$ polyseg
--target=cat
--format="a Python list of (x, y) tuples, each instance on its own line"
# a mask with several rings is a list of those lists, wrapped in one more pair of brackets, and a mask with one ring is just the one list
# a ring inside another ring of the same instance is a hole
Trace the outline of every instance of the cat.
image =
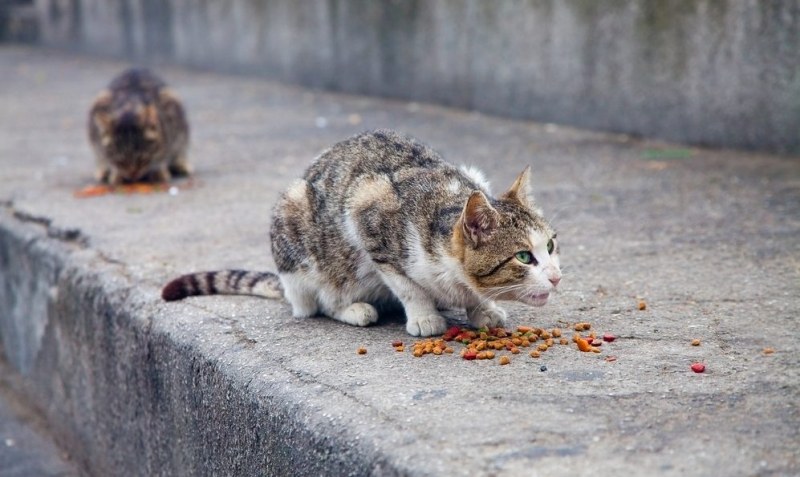
[(187, 176), (192, 172), (186, 157), (189, 139), (189, 127), (182, 103), (160, 78), (147, 69), (128, 69), (115, 78), (106, 89), (101, 92), (94, 101), (89, 114), (88, 126), (89, 138), (97, 160), (96, 180), (114, 185), (142, 181), (168, 182), (172, 175)]
[(535, 206), (528, 192), (530, 168), (524, 170), (505, 193), (494, 199), (482, 174), (474, 168), (458, 168), (445, 162), (438, 153), (414, 139), (389, 130), (377, 130), (352, 137), (323, 152), (308, 168), (303, 178), (293, 183), (282, 195), (274, 208), (271, 229), (271, 246), (278, 273), (234, 271), (204, 272), (180, 276), (163, 287), (162, 296), (167, 302), (193, 295), (224, 294), (248, 294), (287, 299), (296, 318), (322, 314), (352, 325), (363, 326), (376, 322), (381, 305), (398, 301), (405, 310), (407, 332), (415, 337), (442, 334), (448, 326), (439, 309), (464, 308), (469, 322), (477, 328), (504, 326), (507, 314), (494, 300), (514, 300), (537, 306), (544, 305), (561, 280), (557, 235)]

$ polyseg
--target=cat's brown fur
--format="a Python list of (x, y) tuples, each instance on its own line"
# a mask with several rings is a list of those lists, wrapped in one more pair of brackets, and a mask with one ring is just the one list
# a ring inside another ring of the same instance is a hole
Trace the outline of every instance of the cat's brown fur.
[(94, 101), (90, 111), (88, 124), (89, 138), (97, 160), (96, 179), (114, 185), (126, 182), (149, 181), (168, 181), (172, 175), (188, 175), (191, 171), (186, 158), (189, 138), (189, 128), (184, 109), (181, 102), (162, 80), (146, 69), (129, 69), (114, 79), (107, 89), (103, 90)]
[[(493, 199), (484, 178), (474, 170), (460, 169), (443, 161), (436, 152), (414, 140), (385, 129), (352, 137), (324, 152), (282, 196), (274, 209), (271, 233), (273, 255), (285, 298), (291, 303), (295, 317), (323, 314), (362, 327), (377, 320), (376, 305), (396, 301), (404, 306), (410, 335), (433, 335), (443, 332), (447, 324), (437, 310), (443, 308), (463, 308), (474, 326), (496, 326), (504, 323), (505, 313), (493, 300), (515, 300), (542, 306), (561, 279), (555, 234), (533, 205), (527, 193), (529, 169), (524, 170), (507, 192)], [(229, 286), (231, 272), (212, 272), (182, 276), (165, 287), (163, 297), (169, 300), (195, 294), (207, 294), (209, 288), (218, 293), (248, 293)], [(214, 283), (212, 287), (195, 287), (191, 283)]]

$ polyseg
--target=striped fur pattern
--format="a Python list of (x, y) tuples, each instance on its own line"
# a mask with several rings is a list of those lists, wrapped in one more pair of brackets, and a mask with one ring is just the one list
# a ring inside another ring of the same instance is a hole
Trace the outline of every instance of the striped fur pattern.
[(189, 175), (191, 171), (186, 156), (189, 138), (189, 128), (182, 103), (161, 79), (147, 69), (129, 69), (114, 79), (107, 89), (103, 90), (94, 101), (89, 114), (88, 126), (89, 138), (97, 160), (96, 179), (113, 185), (141, 181), (169, 181), (172, 175)]
[(209, 272), (186, 275), (170, 282), (163, 290), (164, 300), (176, 300), (190, 295), (233, 293), (279, 298), (281, 289), (296, 318), (322, 314), (355, 326), (366, 326), (378, 320), (378, 309), (399, 304), (405, 309), (407, 332), (418, 337), (440, 334), (447, 328), (439, 309), (463, 308), (472, 326), (503, 326), (507, 314), (495, 301), (514, 300), (537, 306), (544, 305), (561, 280), (557, 237), (528, 194), (529, 168), (522, 172), (506, 192), (494, 197), (485, 178), (475, 169), (455, 167), (442, 159), (438, 153), (415, 140), (386, 129), (360, 134), (333, 146), (318, 157), (303, 175), (284, 192), (273, 210), (271, 233), (272, 251), (279, 275), (239, 271)]
[(162, 292), (162, 298), (167, 301), (179, 300), (189, 296), (204, 295), (230, 294), (262, 296), (268, 298), (282, 298), (282, 290), (278, 276), (268, 272), (255, 272), (239, 270), (227, 270), (223, 271), (202, 272), (184, 275), (173, 280), (165, 286)]
[(285, 296), (297, 318), (322, 314), (359, 327), (375, 322), (382, 304), (399, 302), (405, 310), (407, 332), (418, 337), (442, 333), (447, 326), (438, 309), (463, 308), (474, 327), (503, 325), (506, 315), (495, 300), (515, 300), (537, 306), (544, 305), (561, 279), (556, 235), (528, 195), (529, 169), (524, 170), (506, 192), (496, 197), (491, 194), (488, 183), (477, 170), (456, 167), (444, 161), (438, 153), (415, 140), (386, 129), (361, 134), (333, 146), (316, 159), (301, 179), (292, 184), (279, 200), (273, 212), (271, 232), (272, 251)]

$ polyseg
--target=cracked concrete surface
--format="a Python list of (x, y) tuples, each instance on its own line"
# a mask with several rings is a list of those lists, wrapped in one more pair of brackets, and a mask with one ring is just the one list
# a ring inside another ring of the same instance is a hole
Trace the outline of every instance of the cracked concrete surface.
[[(71, 193), (91, 182), (93, 162), (83, 128), (92, 96), (125, 64), (46, 51), (0, 48), (0, 68), (5, 72), (0, 115), (0, 305), (3, 356), (24, 381), (24, 391), (43, 411), (55, 437), (82, 466), (99, 475), (120, 469), (139, 475), (190, 473), (345, 475), (794, 475), (800, 472), (800, 359), (795, 351), (800, 283), (800, 163), (794, 158), (648, 142), (555, 126), (492, 118), (463, 111), (359, 97), (327, 94), (251, 79), (165, 67), (158, 69), (185, 100), (193, 132), (191, 155), (198, 175), (177, 194), (121, 195), (76, 199)], [(582, 320), (619, 337), (598, 355), (558, 346), (535, 360), (521, 353), (506, 367), (494, 361), (467, 362), (452, 356), (415, 358), (392, 350), (392, 340), (410, 341), (399, 317), (386, 317), (376, 326), (358, 330), (327, 319), (293, 320), (285, 303), (246, 297), (201, 297), (167, 305), (159, 300), (160, 285), (181, 272), (226, 268), (273, 269), (268, 242), (269, 211), (279, 192), (324, 148), (358, 131), (387, 126), (415, 135), (453, 161), (484, 168), (495, 189), (505, 188), (526, 164), (532, 164), (535, 196), (560, 233), (564, 271), (563, 290), (543, 309), (510, 304), (510, 325), (563, 326)], [(706, 373), (694, 374), (688, 366), (697, 360), (706, 363)], [(638, 299), (647, 301), (647, 310), (637, 310)]]

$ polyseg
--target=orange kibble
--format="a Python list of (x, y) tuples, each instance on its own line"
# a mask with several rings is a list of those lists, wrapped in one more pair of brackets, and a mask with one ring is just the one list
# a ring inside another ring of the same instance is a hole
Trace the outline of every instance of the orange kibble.
[(551, 334), (554, 338), (558, 338), (562, 336), (562, 332), (560, 328), (554, 328), (551, 330)]
[(521, 333), (527, 333), (532, 331), (533, 329), (533, 328), (526, 326), (518, 326), (517, 331)]
[(540, 336), (543, 332), (544, 330), (540, 328), (534, 328), (533, 332), (535, 335)]
[(554, 343), (554, 340), (552, 338), (548, 338), (545, 342), (545, 343), (548, 347), (552, 347)]
[(538, 345), (537, 350), (542, 352), (547, 350), (549, 348), (547, 344), (545, 343), (543, 343)]
[(435, 347), (434, 347), (432, 352), (433, 352), (434, 355), (440, 355), (443, 353), (443, 349), (437, 346)]
[(487, 350), (489, 351), (485, 351), (486, 359), (493, 359), (495, 358), (495, 354), (493, 351)]
[(363, 347), (359, 347), (357, 350), (357, 354), (362, 355), (367, 353), (367, 349)]
[(518, 348), (516, 347), (512, 347), (510, 351), (511, 351), (512, 354), (518, 354), (520, 352)]
[(569, 341), (565, 338), (560, 338), (559, 343), (562, 345), (568, 345)]
[(499, 358), (499, 364), (502, 365), (506, 365), (510, 363), (510, 359), (509, 357), (504, 355)]
[(595, 353), (599, 353), (602, 351), (599, 348), (595, 347), (591, 347), (591, 351)]
[(450, 354), (454, 353), (454, 349), (451, 347), (446, 347), (444, 350), (445, 353)]
[(691, 341), (691, 345), (694, 346), (699, 346), (701, 345), (701, 341), (698, 339), (694, 339)]
[(584, 330), (583, 325), (583, 323), (576, 323), (574, 326), (574, 330), (577, 331), (582, 331)]
[(525, 338), (521, 340), (521, 346), (525, 347), (529, 347), (530, 345), (530, 341), (527, 339)]
[(539, 337), (546, 340), (551, 338), (551, 334), (548, 331), (544, 330)]
[(642, 311), (645, 310), (646, 310), (647, 306), (646, 302), (643, 300), (639, 300), (637, 306), (638, 310)]
[(528, 338), (530, 343), (534, 343), (534, 342), (538, 341), (539, 337), (538, 335), (534, 334), (533, 334)]
[(406, 347), (402, 346), (403, 345), (395, 347), (395, 350), (398, 352), (404, 352), (405, 348)]
[(530, 352), (530, 356), (533, 358), (539, 358), (540, 356), (540, 352), (536, 350)]
[(768, 355), (775, 353), (775, 349), (770, 347), (767, 347), (762, 350), (763, 354)]
[(579, 350), (583, 352), (587, 352), (591, 350), (592, 347), (587, 340), (584, 339), (579, 337), (576, 342)]
[(511, 341), (514, 345), (518, 346), (522, 344), (522, 340), (520, 338), (516, 337), (515, 337), (511, 339)]

